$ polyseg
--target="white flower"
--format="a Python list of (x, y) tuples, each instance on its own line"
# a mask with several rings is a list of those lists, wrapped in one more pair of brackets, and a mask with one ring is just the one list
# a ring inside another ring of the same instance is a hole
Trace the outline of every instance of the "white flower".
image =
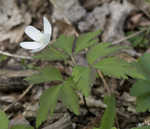
[(39, 30), (32, 26), (28, 26), (25, 28), (25, 32), (30, 38), (34, 40), (34, 42), (31, 41), (27, 42), (21, 42), (20, 45), (22, 48), (30, 50), (34, 53), (34, 52), (38, 52), (45, 48), (48, 44), (50, 41), (51, 36), (52, 32), (52, 27), (50, 23), (49, 22), (46, 17), (43, 17), (44, 31), (44, 33), (40, 32)]

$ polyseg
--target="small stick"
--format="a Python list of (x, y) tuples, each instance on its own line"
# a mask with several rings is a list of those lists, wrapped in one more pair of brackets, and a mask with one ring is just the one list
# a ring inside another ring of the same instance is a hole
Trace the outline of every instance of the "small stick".
[(19, 101), (24, 98), (24, 97), (29, 91), (33, 86), (34, 85), (30, 85), (18, 98), (16, 101), (6, 107), (3, 111), (5, 112), (13, 106)]
[(108, 95), (111, 95), (111, 91), (103, 75), (101, 72), (102, 71), (97, 70), (97, 72), (99, 76), (102, 80), (104, 84), (104, 86), (108, 93)]
[(6, 52), (0, 50), (0, 54), (5, 55), (11, 57), (23, 59), (26, 59), (31, 60), (32, 58), (33, 57), (27, 56), (22, 56), (14, 54), (13, 54)]
[(148, 29), (149, 28), (146, 28), (142, 30), (134, 33), (135, 34), (132, 34), (119, 40), (112, 42), (112, 44), (118, 44), (123, 41), (127, 40), (136, 36), (142, 33)]

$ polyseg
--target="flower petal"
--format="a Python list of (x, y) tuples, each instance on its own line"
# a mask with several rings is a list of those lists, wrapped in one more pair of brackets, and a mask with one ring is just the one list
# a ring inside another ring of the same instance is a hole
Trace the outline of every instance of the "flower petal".
[(44, 30), (44, 34), (46, 34), (46, 36), (47, 34), (49, 41), (52, 33), (52, 27), (50, 23), (46, 17), (43, 17)]
[(38, 49), (42, 47), (44, 45), (42, 43), (34, 42), (21, 42), (20, 45), (22, 48), (32, 50)]
[(43, 36), (43, 35), (39, 30), (32, 26), (27, 26), (25, 29), (25, 33), (32, 39), (36, 41), (39, 41)]
[(45, 44), (41, 47), (33, 50), (30, 52), (34, 53), (38, 52), (44, 49), (48, 44)]
[(42, 38), (41, 38), (39, 42), (45, 44), (45, 45), (49, 43), (50, 42), (50, 38), (48, 34), (44, 34)]

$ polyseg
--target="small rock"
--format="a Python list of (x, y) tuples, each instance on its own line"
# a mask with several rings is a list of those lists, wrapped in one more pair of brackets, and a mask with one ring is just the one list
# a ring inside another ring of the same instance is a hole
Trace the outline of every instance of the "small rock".
[(81, 32), (84, 32), (90, 30), (91, 27), (92, 29), (93, 30), (101, 29), (103, 30), (106, 23), (106, 18), (108, 14), (109, 16), (110, 11), (109, 13), (108, 6), (108, 4), (107, 3), (99, 7), (97, 7), (90, 13), (89, 13), (83, 21), (79, 22), (78, 27)]
[(54, 123), (47, 126), (41, 129), (73, 129), (71, 119), (69, 114), (67, 113), (65, 114), (64, 114), (62, 118), (61, 118), (57, 121)]
[(23, 113), (23, 116), (26, 117), (35, 117), (36, 116), (36, 112), (37, 112), (39, 106), (38, 103), (37, 103), (33, 105), (30, 104), (30, 103), (26, 103), (22, 106), (24, 106), (25, 110)]
[(8, 103), (12, 103), (16, 101), (16, 96), (12, 96), (8, 95), (10, 96), (6, 95), (8, 96), (4, 95), (0, 97), (0, 101), (7, 102)]
[(71, 22), (75, 22), (79, 20), (83, 17), (85, 16), (86, 12), (86, 10), (81, 6), (77, 0), (68, 0), (70, 1), (66, 0), (50, 0), (55, 7), (53, 13), (54, 11), (53, 16), (56, 19), (64, 19), (64, 17), (68, 19)]
[(29, 123), (20, 113), (19, 115), (11, 120), (9, 124), (9, 129), (13, 126), (16, 125), (29, 125)]
[(135, 102), (136, 101), (136, 97), (131, 96), (126, 92), (125, 91), (121, 97), (122, 99), (128, 102)]

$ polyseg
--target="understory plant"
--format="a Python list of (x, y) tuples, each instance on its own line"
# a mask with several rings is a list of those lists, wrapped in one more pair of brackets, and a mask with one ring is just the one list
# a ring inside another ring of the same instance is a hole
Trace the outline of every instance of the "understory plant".
[[(35, 41), (33, 42), (23, 42), (20, 44), (23, 48), (31, 50), (31, 52), (39, 52), (34, 54), (33, 59), (37, 60), (53, 62), (51, 61), (60, 61), (65, 64), (70, 64), (73, 69), (71, 73), (64, 76), (57, 67), (50, 64), (39, 69), (39, 73), (33, 75), (24, 79), (31, 84), (37, 84), (53, 82), (55, 81), (57, 85), (50, 86), (46, 91), (41, 95), (39, 103), (39, 108), (37, 112), (36, 124), (36, 128), (38, 129), (41, 124), (50, 116), (56, 115), (54, 113), (58, 101), (65, 105), (68, 109), (76, 115), (80, 114), (79, 98), (79, 94), (82, 94), (85, 98), (89, 96), (91, 92), (91, 89), (95, 82), (97, 75), (103, 78), (103, 75), (116, 78), (123, 79), (128, 79), (128, 77), (131, 77), (141, 81), (148, 81), (143, 71), (139, 70), (140, 65), (139, 64), (140, 61), (132, 63), (129, 63), (123, 59), (116, 56), (118, 53), (124, 49), (129, 49), (122, 46), (113, 45), (109, 43), (100, 42), (99, 38), (101, 31), (99, 30), (82, 34), (77, 37), (73, 36), (61, 35), (50, 45), (47, 44), (50, 40), (52, 30), (51, 26), (46, 18), (44, 18), (44, 33), (42, 33), (34, 27), (30, 26), (25, 29), (27, 35)], [(100, 127), (94, 129), (115, 129), (114, 124), (116, 113), (116, 102), (114, 94), (109, 92), (110, 93), (105, 93), (104, 101), (107, 106), (101, 121)], [(4, 129), (8, 129), (8, 119), (6, 115), (2, 112), (0, 112), (0, 123), (4, 123), (0, 127)], [(135, 85), (131, 91), (132, 95), (140, 97), (141, 93), (138, 92), (148, 93), (148, 90), (145, 91), (134, 89)], [(30, 126), (20, 125), (15, 126), (10, 129), (34, 129)], [(138, 99), (140, 102), (143, 97)], [(147, 104), (144, 109), (147, 109)], [(145, 87), (149, 87), (146, 84)], [(73, 62), (71, 64), (69, 62)]]

